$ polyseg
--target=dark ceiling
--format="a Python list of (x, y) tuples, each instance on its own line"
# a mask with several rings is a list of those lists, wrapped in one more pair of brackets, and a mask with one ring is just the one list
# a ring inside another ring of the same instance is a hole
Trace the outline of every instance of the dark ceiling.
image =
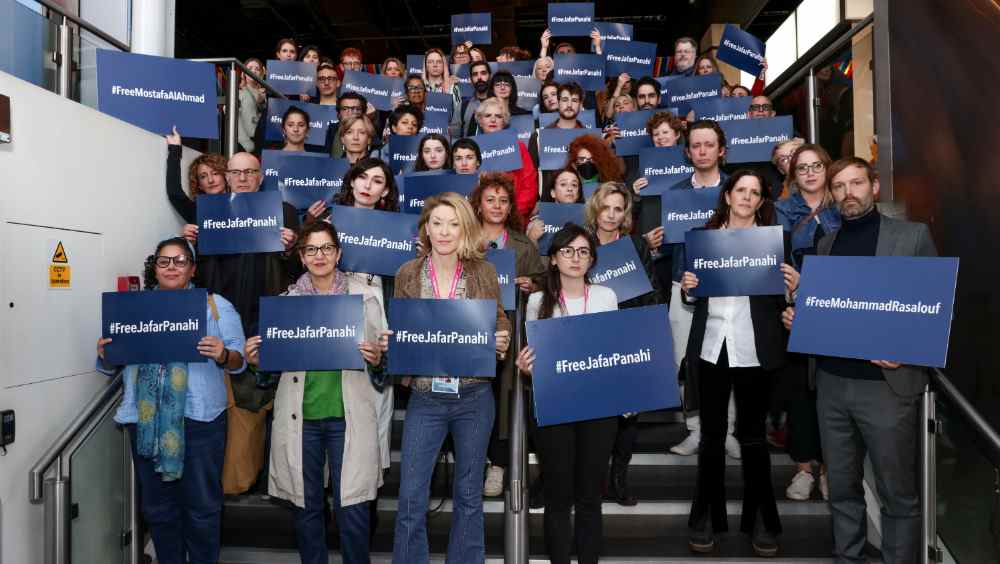
[[(346, 46), (362, 47), (366, 62), (380, 62), (386, 57), (420, 53), (433, 46), (447, 48), (451, 45), (448, 33), (451, 13), (492, 11), (496, 39), (486, 52), (493, 58), (500, 46), (517, 44), (537, 55), (540, 35), (544, 29), (547, 2), (532, 0), (515, 0), (503, 3), (484, 0), (451, 1), (443, 0), (219, 0), (209, 1), (179, 0), (177, 4), (175, 56), (183, 58), (234, 56), (241, 59), (251, 57), (272, 58), (276, 40), (292, 36), (300, 45), (317, 44), (326, 55), (335, 55)], [(633, 1), (597, 1), (596, 16), (601, 20), (633, 24), (635, 40), (660, 43), (660, 55), (666, 55), (674, 38), (686, 35), (699, 39), (710, 22), (750, 24), (749, 31), (765, 39), (801, 0), (673, 0)], [(584, 40), (580, 38), (578, 48), (586, 48)]]

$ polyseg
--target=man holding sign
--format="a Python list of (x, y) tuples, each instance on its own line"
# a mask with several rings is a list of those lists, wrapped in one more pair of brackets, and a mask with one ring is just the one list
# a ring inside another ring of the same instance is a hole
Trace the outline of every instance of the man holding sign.
[[(867, 454), (871, 460), (882, 508), (882, 553), (885, 560), (893, 562), (917, 562), (923, 549), (921, 541), (921, 502), (917, 467), (920, 402), (920, 396), (928, 381), (927, 369), (887, 359), (864, 360), (827, 356), (810, 358), (810, 383), (815, 385), (823, 456), (827, 465), (833, 523), (835, 557), (847, 561), (863, 561), (867, 521), (866, 503), (862, 491), (863, 470), (859, 461)], [(937, 256), (936, 250), (926, 225), (892, 219), (880, 214), (874, 203), (880, 191), (877, 174), (868, 162), (851, 157), (838, 160), (828, 167), (827, 176), (833, 196), (843, 219), (841, 228), (823, 237), (816, 246), (819, 255), (846, 256)], [(792, 329), (801, 351), (817, 350), (817, 340), (831, 338), (830, 327), (826, 327), (822, 337), (814, 332), (799, 335), (794, 308), (788, 308), (783, 316), (787, 328)], [(800, 295), (796, 299), (800, 308), (811, 308), (815, 302)], [(835, 331), (851, 331), (853, 327), (838, 327)]]

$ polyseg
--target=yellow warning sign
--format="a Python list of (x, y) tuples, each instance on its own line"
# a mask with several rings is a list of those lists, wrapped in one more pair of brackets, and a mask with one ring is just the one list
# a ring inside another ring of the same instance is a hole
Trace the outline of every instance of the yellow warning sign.
[(49, 288), (71, 288), (71, 267), (67, 265), (59, 265), (53, 264), (49, 266)]
[(68, 258), (63, 245), (61, 241), (58, 243), (52, 258), (51, 261), (54, 263), (68, 263)]

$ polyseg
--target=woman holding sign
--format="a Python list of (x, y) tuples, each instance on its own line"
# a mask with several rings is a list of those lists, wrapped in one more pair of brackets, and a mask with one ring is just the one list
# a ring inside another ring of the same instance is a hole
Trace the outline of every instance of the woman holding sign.
[[(712, 552), (715, 545), (714, 532), (727, 531), (725, 483), (725, 449), (728, 403), (732, 391), (737, 409), (736, 434), (740, 444), (744, 487), (740, 529), (751, 536), (751, 545), (756, 555), (770, 557), (778, 552), (777, 536), (781, 529), (770, 473), (770, 456), (765, 438), (765, 418), (769, 404), (769, 375), (785, 364), (786, 333), (781, 324), (781, 314), (786, 306), (786, 295), (756, 295), (748, 296), (697, 298), (687, 349), (688, 386), (697, 382), (701, 421), (701, 440), (698, 456), (698, 487), (689, 518), (691, 551), (702, 553)], [(766, 180), (757, 171), (739, 170), (726, 180), (714, 213), (704, 229), (744, 229), (775, 224), (774, 208)], [(790, 244), (785, 236), (785, 262), (781, 265), (787, 296), (797, 290), (799, 275), (790, 264)], [(681, 283), (685, 301), (691, 303), (688, 293), (699, 285), (698, 276), (685, 271)]]
[[(371, 384), (369, 373), (383, 374), (387, 341), (378, 342), (386, 329), (383, 295), (357, 278), (348, 276), (336, 269), (341, 250), (337, 230), (328, 222), (313, 222), (300, 229), (298, 253), (307, 270), (283, 295), (290, 296), (356, 294), (364, 297), (364, 331), (367, 339), (357, 346), (365, 362), (366, 370), (332, 370), (282, 373), (275, 398), (270, 454), (268, 494), (294, 503), (295, 527), (302, 563), (317, 564), (329, 562), (324, 507), (325, 467), (328, 463), (333, 486), (333, 510), (339, 534), (341, 552), (345, 563), (369, 563), (369, 501), (375, 498), (382, 479), (378, 437), (377, 412), (378, 394)], [(247, 362), (258, 365), (261, 337), (255, 335), (246, 341)]]
[(226, 172), (228, 168), (226, 159), (222, 155), (211, 153), (204, 153), (193, 160), (188, 169), (186, 193), (181, 178), (182, 139), (175, 126), (173, 132), (165, 137), (168, 148), (166, 168), (166, 192), (171, 205), (186, 223), (182, 230), (183, 236), (193, 235), (197, 230), (196, 224), (197, 218), (195, 199), (202, 194), (220, 194), (227, 191)]
[[(522, 167), (509, 173), (513, 175), (516, 198), (516, 209), (522, 218), (528, 217), (535, 205), (538, 195), (538, 178), (537, 171), (527, 147), (523, 141), (517, 140)], [(498, 132), (508, 127), (511, 119), (511, 113), (506, 103), (495, 97), (490, 97), (480, 103), (474, 112), (480, 133), (486, 134)]]
[[(124, 397), (114, 419), (128, 430), (135, 472), (140, 485), (143, 516), (150, 530), (159, 562), (170, 564), (217, 562), (220, 550), (223, 462), (226, 446), (227, 370), (234, 374), (244, 371), (245, 365), (242, 355), (244, 336), (239, 316), (232, 305), (219, 294), (209, 294), (206, 309), (206, 335), (196, 346), (204, 362), (128, 365), (123, 368)], [(154, 254), (147, 259), (144, 272), (146, 288), (157, 292), (190, 289), (196, 266), (193, 250), (183, 238), (172, 238), (159, 243)], [(105, 363), (105, 347), (112, 343), (112, 338), (102, 338), (97, 342), (98, 370), (112, 376), (120, 368)]]
[(457, 120), (460, 115), (460, 109), (462, 100), (460, 87), (456, 78), (450, 75), (450, 69), (447, 63), (447, 58), (443, 51), (437, 48), (431, 48), (425, 53), (423, 77), (428, 91), (444, 93), (451, 95), (453, 107), (452, 116), (452, 125), (461, 125)]
[(308, 136), (310, 127), (310, 116), (303, 110), (296, 107), (290, 107), (284, 114), (281, 121), (284, 144), (281, 151), (301, 152), (305, 150), (305, 141)]
[[(575, 168), (567, 167), (553, 173), (546, 190), (542, 192), (541, 201), (567, 204), (584, 203), (582, 187), (583, 182)], [(545, 224), (537, 213), (537, 207), (534, 216), (529, 223), (526, 229), (526, 235), (537, 245), (544, 234)]]
[[(408, 383), (412, 391), (406, 414), (402, 444), (399, 510), (396, 517), (393, 562), (397, 564), (422, 564), (428, 562), (427, 519), (431, 478), (440, 448), (449, 432), (453, 437), (455, 459), (454, 508), (446, 562), (458, 564), (483, 562), (485, 558), (482, 470), (494, 418), (494, 401), (489, 378), (472, 378), (451, 374), (441, 378), (415, 378)], [(504, 359), (510, 342), (510, 324), (503, 311), (496, 271), (484, 258), (481, 230), (468, 200), (456, 193), (445, 193), (427, 198), (418, 223), (418, 230), (424, 255), (401, 266), (396, 276), (395, 297), (431, 299), (488, 299), (497, 301), (496, 350), (498, 359)]]
[[(580, 564), (593, 564), (598, 562), (603, 543), (602, 488), (618, 425), (617, 416), (598, 419), (539, 427), (536, 422), (532, 433), (544, 478), (544, 536), (549, 559), (556, 564), (568, 564), (574, 551)], [(618, 310), (618, 301), (613, 289), (589, 283), (588, 277), (597, 260), (598, 242), (590, 232), (578, 225), (569, 224), (553, 235), (549, 265), (541, 290), (531, 295), (527, 305), (526, 320), (535, 320)], [(531, 347), (524, 347), (515, 363), (525, 376), (531, 376), (536, 355)], [(575, 525), (571, 527), (571, 509), (575, 512)], [(571, 396), (565, 401), (575, 401)]]

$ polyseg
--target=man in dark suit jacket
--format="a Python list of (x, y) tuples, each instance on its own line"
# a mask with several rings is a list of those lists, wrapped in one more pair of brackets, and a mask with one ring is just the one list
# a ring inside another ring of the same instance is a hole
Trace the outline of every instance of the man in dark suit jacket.
[[(882, 555), (886, 563), (917, 563), (921, 552), (921, 509), (917, 463), (919, 406), (920, 396), (928, 381), (927, 369), (884, 360), (862, 360), (819, 356), (809, 359), (809, 383), (817, 392), (817, 408), (824, 460), (827, 464), (834, 535), (835, 562), (856, 563), (868, 562), (863, 552), (866, 539), (866, 509), (863, 485), (865, 454), (871, 458), (881, 510)], [(871, 256), (937, 256), (927, 225), (889, 218), (879, 213), (874, 203), (879, 191), (877, 175), (867, 161), (846, 157), (831, 164), (826, 177), (843, 219), (843, 227), (822, 237), (817, 246), (818, 255)], [(795, 312), (790, 307), (782, 316), (789, 329)]]

